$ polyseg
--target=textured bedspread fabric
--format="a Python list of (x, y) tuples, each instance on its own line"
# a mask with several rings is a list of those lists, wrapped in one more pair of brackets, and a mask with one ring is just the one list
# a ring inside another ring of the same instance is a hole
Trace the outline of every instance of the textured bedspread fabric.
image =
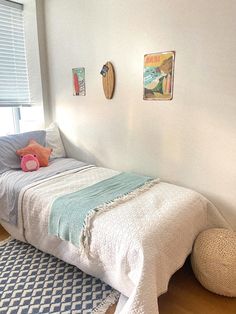
[(69, 170), (76, 169), (80, 169), (90, 166), (83, 162), (70, 158), (59, 158), (50, 162), (48, 167), (41, 167), (39, 170), (31, 172), (24, 172), (20, 169), (21, 170), (7, 170), (4, 174), (0, 175), (0, 218), (7, 222), (15, 225), (17, 224), (18, 202), (18, 197), (21, 190), (26, 186), (30, 184), (56, 175)]
[(48, 222), (51, 206), (56, 197), (72, 192), (118, 174), (117, 172), (109, 169), (93, 167), (79, 172), (72, 172), (56, 176), (37, 185), (28, 186), (21, 191), (20, 196), (22, 206), (19, 210), (20, 226), (24, 226), (24, 236), (27, 241), (41, 250), (52, 254), (90, 274), (101, 279), (122, 293), (128, 300), (120, 312), (124, 314), (140, 313), (151, 314), (158, 313), (157, 297), (167, 290), (168, 282), (171, 276), (184, 262), (192, 247), (194, 240), (200, 231), (213, 226), (227, 226), (223, 218), (211, 203), (199, 194), (191, 190), (161, 182), (138, 196), (98, 216), (93, 222), (91, 229), (90, 255), (80, 254), (78, 248), (69, 242), (61, 240), (54, 236), (48, 235)]

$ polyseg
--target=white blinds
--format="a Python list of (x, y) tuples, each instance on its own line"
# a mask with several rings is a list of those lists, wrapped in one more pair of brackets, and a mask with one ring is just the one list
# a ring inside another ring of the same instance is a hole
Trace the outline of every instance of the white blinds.
[(0, 107), (30, 106), (30, 97), (27, 66), (26, 59), (24, 36), (23, 19), (22, 11), (23, 6), (17, 3), (5, 0), (0, 0)]

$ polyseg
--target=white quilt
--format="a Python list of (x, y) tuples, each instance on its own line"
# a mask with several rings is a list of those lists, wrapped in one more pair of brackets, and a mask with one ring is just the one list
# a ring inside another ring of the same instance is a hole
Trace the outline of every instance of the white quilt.
[(98, 216), (93, 223), (91, 232), (92, 236), (90, 248), (92, 257), (85, 254), (79, 254), (79, 249), (70, 243), (48, 235), (48, 221), (51, 205), (56, 197), (72, 192), (113, 176), (119, 172), (103, 168), (93, 167), (79, 172), (69, 171), (65, 173), (29, 186), (21, 191), (19, 199), (19, 223), (24, 239), (36, 247), (80, 268), (87, 273), (100, 278), (129, 298), (120, 312), (129, 314), (136, 313), (154, 314), (158, 312), (157, 297), (167, 290), (168, 282), (172, 274), (183, 265), (186, 258), (191, 251), (194, 240), (200, 231), (210, 227), (219, 226), (227, 226), (223, 218), (212, 204), (201, 195), (191, 190), (174, 185), (161, 182), (138, 196)]

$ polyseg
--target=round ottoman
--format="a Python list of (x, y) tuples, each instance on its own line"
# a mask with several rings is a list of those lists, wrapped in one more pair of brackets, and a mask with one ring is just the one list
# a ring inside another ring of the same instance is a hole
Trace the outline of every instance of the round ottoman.
[(192, 268), (196, 277), (203, 286), (210, 291), (220, 295), (232, 297), (236, 297), (236, 232), (227, 229), (219, 228), (215, 228), (213, 229), (209, 229), (200, 233), (195, 241), (191, 258)]

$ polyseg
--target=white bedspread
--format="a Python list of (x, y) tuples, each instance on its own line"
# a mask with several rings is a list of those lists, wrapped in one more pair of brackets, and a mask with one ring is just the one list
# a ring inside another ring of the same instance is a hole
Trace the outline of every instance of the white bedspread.
[(98, 216), (92, 226), (92, 238), (90, 247), (93, 258), (89, 257), (84, 254), (80, 255), (78, 248), (70, 243), (48, 235), (48, 221), (51, 204), (56, 197), (82, 188), (117, 174), (115, 171), (103, 168), (93, 167), (77, 173), (70, 171), (63, 175), (58, 175), (37, 185), (32, 185), (21, 191), (19, 199), (19, 227), (24, 228), (24, 239), (41, 250), (52, 254), (71, 264), (75, 265), (87, 273), (100, 278), (122, 293), (128, 300), (124, 306), (121, 313), (138, 313), (153, 314), (158, 313), (157, 297), (167, 290), (168, 282), (172, 274), (183, 265), (186, 258), (191, 251), (194, 240), (200, 231), (213, 226), (227, 226), (223, 218), (212, 204), (198, 193), (181, 187), (161, 182), (132, 200)]

